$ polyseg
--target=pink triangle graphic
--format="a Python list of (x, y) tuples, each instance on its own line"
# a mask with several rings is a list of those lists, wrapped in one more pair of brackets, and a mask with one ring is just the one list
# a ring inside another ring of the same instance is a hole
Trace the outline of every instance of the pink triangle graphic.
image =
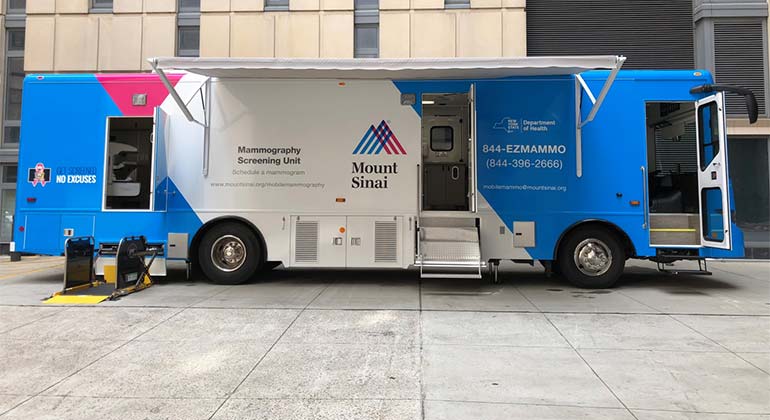
[[(160, 80), (159, 76), (155, 74), (96, 74), (95, 76), (120, 110), (124, 116), (152, 116), (154, 112), (154, 108), (162, 104), (164, 100), (168, 97), (168, 91)], [(134, 94), (147, 94), (147, 103), (143, 106), (137, 106), (133, 105), (133, 98)], [(169, 81), (175, 86), (183, 76), (183, 74), (168, 74)]]

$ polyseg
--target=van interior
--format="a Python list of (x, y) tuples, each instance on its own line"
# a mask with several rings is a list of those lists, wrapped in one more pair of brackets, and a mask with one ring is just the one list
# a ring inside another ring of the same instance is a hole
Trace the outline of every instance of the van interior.
[(151, 193), (153, 150), (152, 140), (153, 122), (152, 117), (108, 118), (108, 131), (106, 172), (105, 209), (122, 210), (149, 210)]
[(648, 102), (646, 106), (647, 140), (647, 154), (650, 237), (651, 245), (700, 245), (700, 233), (697, 146), (694, 102)]
[(422, 94), (422, 192), (422, 209), (428, 211), (469, 211), (470, 194), (469, 176), (469, 150), (468, 143), (470, 132), (470, 110), (468, 94)]

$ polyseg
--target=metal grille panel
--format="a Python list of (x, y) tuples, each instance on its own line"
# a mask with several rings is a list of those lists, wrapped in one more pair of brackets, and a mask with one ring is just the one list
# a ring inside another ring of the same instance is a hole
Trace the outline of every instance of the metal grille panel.
[[(765, 63), (764, 54), (763, 25), (760, 20), (748, 19), (743, 22), (738, 21), (720, 22), (714, 22), (715, 70), (715, 77), (717, 82), (747, 88), (753, 91), (757, 98), (760, 114), (766, 114), (765, 93)], [(740, 114), (745, 115), (746, 109), (744, 100), (741, 96), (728, 93), (726, 97), (727, 109), (728, 114)]]
[(297, 221), (295, 227), (295, 261), (301, 263), (318, 263), (318, 257), (319, 221)]
[(575, 55), (620, 54), (629, 57), (624, 68), (637, 69), (691, 69), (694, 65), (693, 10), (692, 0), (527, 0), (527, 41), (528, 55), (537, 56), (560, 55)]
[(394, 263), (398, 261), (398, 226), (396, 221), (375, 221), (375, 263)]

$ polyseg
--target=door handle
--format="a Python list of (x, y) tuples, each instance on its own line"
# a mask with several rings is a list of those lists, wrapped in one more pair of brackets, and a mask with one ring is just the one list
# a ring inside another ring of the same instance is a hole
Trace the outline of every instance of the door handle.
[(344, 245), (343, 244), (343, 238), (341, 237), (334, 237), (333, 240), (333, 245), (338, 246)]
[(460, 171), (458, 166), (453, 166), (451, 170), (451, 176), (452, 180), (458, 180), (459, 178)]

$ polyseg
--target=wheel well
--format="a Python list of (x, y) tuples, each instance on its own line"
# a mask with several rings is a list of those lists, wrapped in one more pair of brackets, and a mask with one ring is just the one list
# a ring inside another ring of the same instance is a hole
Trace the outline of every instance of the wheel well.
[(602, 220), (586, 220), (574, 224), (564, 231), (558, 240), (554, 249), (554, 259), (556, 259), (560, 246), (564, 239), (577, 229), (587, 227), (597, 229), (603, 229), (617, 235), (624, 247), (627, 257), (632, 257), (636, 255), (635, 247), (626, 232), (616, 225), (610, 222)]
[(224, 223), (237, 223), (252, 231), (257, 237), (260, 243), (263, 262), (267, 260), (267, 249), (265, 240), (259, 229), (251, 222), (244, 218), (236, 216), (223, 216), (211, 220), (207, 222), (197, 231), (192, 240), (188, 256), (191, 262), (197, 267), (198, 247), (205, 234), (212, 228), (217, 225)]

